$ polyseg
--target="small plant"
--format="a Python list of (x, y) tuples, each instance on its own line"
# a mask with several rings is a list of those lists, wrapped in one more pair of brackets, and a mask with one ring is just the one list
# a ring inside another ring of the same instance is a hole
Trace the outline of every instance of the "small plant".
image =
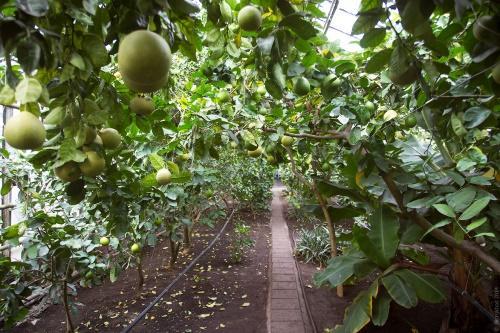
[(235, 224), (234, 233), (234, 238), (231, 247), (231, 258), (232, 262), (237, 263), (241, 262), (243, 258), (245, 251), (246, 250), (254, 245), (254, 240), (250, 236), (251, 227), (245, 224), (241, 221), (239, 221)]
[(306, 229), (301, 229), (298, 234), (298, 238), (295, 251), (296, 255), (302, 259), (307, 263), (312, 261), (318, 263), (322, 266), (325, 266), (327, 261), (331, 256), (328, 229), (324, 226), (319, 226), (310, 230)]

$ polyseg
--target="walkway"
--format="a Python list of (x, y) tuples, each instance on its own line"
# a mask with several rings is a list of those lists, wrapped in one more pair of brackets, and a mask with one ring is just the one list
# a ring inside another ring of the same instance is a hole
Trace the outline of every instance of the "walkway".
[(312, 332), (304, 301), (304, 297), (300, 286), (294, 257), (292, 255), (292, 249), (287, 226), (283, 214), (283, 205), (280, 197), (281, 193), (284, 188), (274, 185), (273, 190), (272, 211), (271, 224), (272, 230), (271, 276), (271, 283), (268, 307), (268, 328), (270, 333), (308, 333)]

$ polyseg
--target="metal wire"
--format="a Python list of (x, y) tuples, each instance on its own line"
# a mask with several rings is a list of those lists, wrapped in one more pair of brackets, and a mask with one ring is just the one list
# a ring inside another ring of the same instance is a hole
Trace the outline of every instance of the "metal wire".
[(230, 221), (236, 209), (233, 209), (231, 213), (223, 226), (219, 232), (216, 236), (202, 252), (194, 259), (191, 262), (173, 281), (147, 306), (128, 326), (128, 327), (121, 331), (121, 333), (126, 333), (130, 332), (149, 311), (153, 308), (155, 304), (159, 302), (170, 289), (179, 281), (181, 277), (185, 274), (196, 264), (198, 260), (202, 257), (212, 248), (215, 243), (220, 237), (226, 228)]

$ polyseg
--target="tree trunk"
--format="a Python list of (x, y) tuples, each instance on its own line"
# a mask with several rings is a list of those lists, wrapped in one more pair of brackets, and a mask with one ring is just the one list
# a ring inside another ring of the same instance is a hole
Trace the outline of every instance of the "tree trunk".
[(74, 327), (72, 322), (68, 299), (67, 286), (67, 282), (65, 278), (62, 282), (63, 294), (63, 304), (65, 312), (66, 318), (66, 333), (73, 333), (74, 331)]
[(140, 256), (138, 256), (137, 259), (137, 263), (138, 281), (138, 288), (141, 290), (144, 284), (144, 277), (142, 267), (142, 261)]
[(187, 254), (191, 252), (191, 229), (189, 226), (185, 225), (183, 228), (183, 245), (182, 243), (183, 253), (186, 254)]
[(169, 239), (171, 256), (170, 257), (169, 263), (167, 267), (167, 269), (171, 269), (174, 265), (176, 262), (178, 255), (180, 247), (180, 243), (178, 243), (174, 241), (171, 239)]
[[(324, 199), (321, 195), (318, 190), (315, 182), (313, 182), (313, 190), (316, 196), (323, 213), (328, 228), (329, 234), (329, 239), (331, 251), (331, 256), (332, 258), (337, 256), (337, 243), (334, 225), (329, 214), (327, 205)], [(336, 289), (338, 297), (343, 297), (344, 292), (343, 291), (343, 285), (338, 285)]]

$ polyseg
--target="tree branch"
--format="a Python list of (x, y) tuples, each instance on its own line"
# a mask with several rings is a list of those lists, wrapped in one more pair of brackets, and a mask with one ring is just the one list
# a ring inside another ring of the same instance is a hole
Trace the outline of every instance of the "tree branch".
[[(285, 131), (284, 135), (292, 137), (301, 138), (307, 138), (319, 140), (330, 140), (343, 139), (347, 139), (348, 135), (348, 132), (329, 131), (330, 135), (319, 135), (308, 133), (299, 133), (301, 134), (286, 132)], [(277, 133), (277, 129), (267, 128), (265, 127), (261, 129), (265, 132), (273, 133)]]
[[(500, 261), (482, 250), (481, 248), (471, 241), (465, 240), (459, 242), (454, 237), (439, 229), (435, 229), (430, 232), (432, 236), (441, 241), (449, 247), (459, 249), (468, 254), (477, 258), (490, 267), (498, 274), (500, 274)], [(390, 175), (386, 173), (382, 173), (382, 176), (391, 193), (395, 199), (402, 213), (410, 218), (413, 222), (417, 224), (425, 231), (429, 230), (433, 226), (427, 219), (413, 211), (407, 211), (403, 203), (403, 197), (396, 184)]]

